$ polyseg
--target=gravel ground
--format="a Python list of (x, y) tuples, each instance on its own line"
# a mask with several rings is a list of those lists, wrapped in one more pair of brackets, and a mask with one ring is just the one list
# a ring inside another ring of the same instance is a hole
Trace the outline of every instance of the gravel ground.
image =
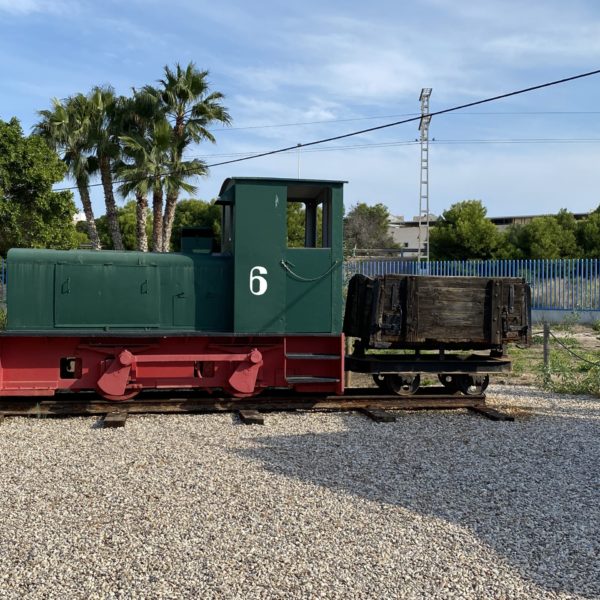
[(265, 427), (240, 425), (232, 415), (130, 417), (125, 429), (99, 430), (93, 417), (57, 420), (6, 419), (0, 429), (0, 598), (600, 598), (600, 450), (600, 399), (559, 397), (525, 388), (490, 387), (490, 403), (515, 413), (515, 423), (497, 423), (462, 411), (400, 413), (397, 423), (377, 424), (358, 414), (297, 413), (268, 415)]

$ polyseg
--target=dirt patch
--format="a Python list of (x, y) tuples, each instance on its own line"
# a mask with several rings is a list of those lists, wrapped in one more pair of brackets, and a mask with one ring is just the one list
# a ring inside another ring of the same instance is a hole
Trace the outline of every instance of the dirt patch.
[(582, 349), (591, 351), (600, 350), (600, 335), (595, 330), (581, 326), (577, 326), (572, 328), (574, 329), (564, 331), (562, 330), (551, 330), (556, 337), (560, 339), (575, 340), (576, 344)]

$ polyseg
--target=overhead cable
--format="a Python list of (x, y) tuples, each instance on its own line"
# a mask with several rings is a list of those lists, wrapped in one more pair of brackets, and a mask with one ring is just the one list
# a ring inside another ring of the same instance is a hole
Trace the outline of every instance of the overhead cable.
[[(296, 127), (302, 126), (339, 123), (405, 117), (420, 115), (421, 113), (411, 112), (413, 113), (405, 113), (386, 115), (374, 115), (341, 119), (329, 119), (288, 123), (262, 124), (231, 127), (226, 126), (213, 128), (208, 129), (213, 133), (224, 133), (235, 131)], [(492, 111), (480, 112), (464, 112), (453, 116), (520, 116), (543, 115), (589, 115), (600, 114), (600, 111), (498, 111), (500, 112)]]
[[(272, 155), (292, 150), (294, 150), (364, 134), (420, 120), (421, 115), (405, 119), (348, 133), (321, 139), (311, 142), (301, 143), (291, 146), (236, 159), (214, 163), (206, 166), (211, 167), (221, 166)], [(484, 99), (429, 113), (429, 118), (471, 107), (507, 98), (537, 90), (542, 89), (599, 74), (600, 69), (593, 71), (545, 83), (498, 95)]]
[[(600, 138), (523, 138), (501, 139), (441, 139), (437, 138), (429, 141), (431, 145), (485, 144), (557, 144), (600, 143)], [(395, 141), (376, 143), (371, 143), (337, 146), (327, 146), (320, 148), (312, 148), (305, 151), (305, 153), (320, 152), (341, 151), (358, 149), (392, 147), (419, 145), (419, 140), (406, 140), (402, 141)], [(201, 155), (188, 155), (185, 159), (209, 159), (219, 157), (225, 157), (248, 156), (248, 152), (224, 153)], [(297, 149), (297, 147), (282, 154), (293, 154)]]
[[(242, 157), (205, 165), (208, 168), (216, 167), (274, 155), (339, 140), (377, 131), (421, 120), (421, 115), (339, 135), (304, 143), (300, 143), (282, 148), (248, 155)], [(529, 87), (471, 102), (429, 113), (430, 118), (441, 115), (519, 95), (600, 74), (600, 69), (592, 71)], [(57, 188), (55, 191), (77, 190), (77, 186)], [(153, 177), (168, 176), (169, 171)], [(97, 187), (103, 183), (90, 184), (90, 187)], [(123, 183), (123, 181), (116, 181), (113, 183)]]

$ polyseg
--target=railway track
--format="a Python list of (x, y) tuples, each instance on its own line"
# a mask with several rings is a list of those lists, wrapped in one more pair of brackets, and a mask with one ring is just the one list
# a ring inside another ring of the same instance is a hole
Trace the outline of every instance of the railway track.
[(128, 415), (141, 414), (167, 414), (237, 412), (243, 422), (264, 424), (264, 414), (269, 412), (303, 410), (334, 411), (361, 411), (374, 420), (382, 422), (394, 420), (394, 416), (385, 411), (412, 410), (468, 409), (494, 420), (514, 420), (510, 416), (495, 410), (486, 405), (484, 394), (474, 395), (448, 394), (444, 388), (422, 388), (415, 394), (408, 396), (386, 395), (376, 388), (349, 388), (343, 396), (330, 396), (288, 393), (284, 391), (245, 399), (204, 395), (186, 392), (176, 394), (161, 392), (146, 392), (135, 399), (123, 402), (113, 402), (102, 399), (94, 394), (63, 394), (50, 398), (34, 398), (0, 399), (0, 417), (24, 416), (41, 418), (75, 416), (104, 416), (104, 426), (112, 427), (123, 426)]

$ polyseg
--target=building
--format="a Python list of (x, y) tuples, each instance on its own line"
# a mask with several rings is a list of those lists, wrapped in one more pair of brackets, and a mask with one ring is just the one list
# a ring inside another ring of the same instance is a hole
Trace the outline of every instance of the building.
[[(418, 253), (419, 218), (414, 216), (411, 220), (405, 220), (403, 216), (395, 216), (390, 219), (388, 226), (388, 230), (394, 241), (400, 248), (394, 252), (405, 258), (415, 258)], [(499, 231), (503, 231), (513, 225), (525, 225), (534, 219), (540, 217), (549, 215), (517, 215), (511, 216), (490, 217), (489, 220), (494, 223)], [(431, 229), (435, 227), (438, 217), (431, 214), (429, 216), (429, 225)], [(581, 220), (587, 217), (590, 213), (574, 213), (573, 215), (576, 220)]]
[[(399, 252), (403, 257), (412, 258), (416, 256), (418, 252), (419, 240), (419, 217), (413, 217), (413, 220), (405, 221), (404, 216), (398, 216), (390, 218), (388, 230), (395, 244), (399, 245)], [(437, 218), (434, 214), (429, 214), (429, 224), (431, 229), (435, 225)]]
[(86, 220), (85, 212), (81, 211), (76, 213), (73, 217), (73, 224), (75, 225), (79, 222), (85, 222)]
[[(523, 215), (519, 216), (513, 216), (491, 217), (488, 219), (494, 223), (499, 231), (503, 231), (513, 225), (526, 225), (534, 219), (544, 216), (556, 216), (554, 215)], [(590, 213), (572, 213), (576, 221), (577, 220), (581, 220), (587, 218)]]

